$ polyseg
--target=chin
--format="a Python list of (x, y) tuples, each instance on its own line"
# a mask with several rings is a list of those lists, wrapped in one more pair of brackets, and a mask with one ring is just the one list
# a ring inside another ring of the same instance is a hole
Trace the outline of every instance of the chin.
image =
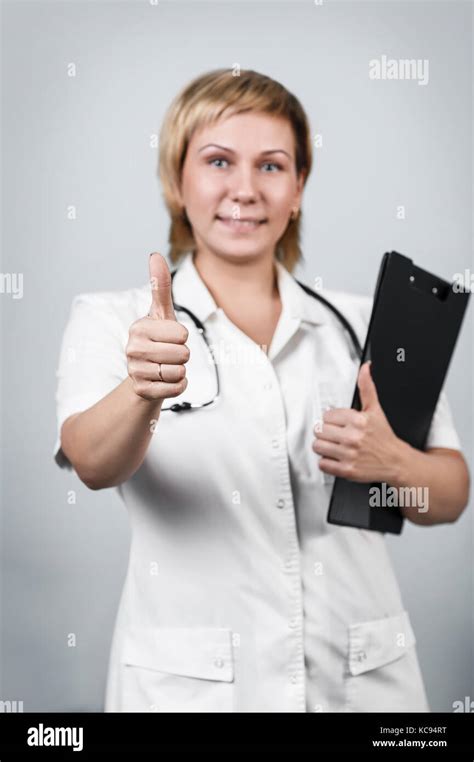
[(217, 256), (231, 260), (254, 260), (264, 256), (266, 249), (241, 246), (242, 247), (235, 246), (231, 247), (221, 247), (217, 246), (215, 247), (211, 247)]
[(270, 241), (264, 242), (261, 241), (257, 242), (242, 238), (231, 240), (208, 240), (207, 246), (217, 253), (219, 252), (227, 256), (241, 257), (246, 256), (255, 256), (262, 255), (270, 248), (275, 248), (276, 244)]

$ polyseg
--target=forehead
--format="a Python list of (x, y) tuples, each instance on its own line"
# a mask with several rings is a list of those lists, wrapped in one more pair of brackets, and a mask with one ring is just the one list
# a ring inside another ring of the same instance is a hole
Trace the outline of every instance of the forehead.
[(214, 143), (231, 148), (237, 152), (258, 152), (271, 149), (283, 149), (292, 155), (294, 141), (292, 128), (290, 122), (283, 117), (277, 117), (264, 113), (248, 112), (224, 118), (212, 124), (203, 126), (194, 132), (188, 147), (195, 152), (208, 143)]

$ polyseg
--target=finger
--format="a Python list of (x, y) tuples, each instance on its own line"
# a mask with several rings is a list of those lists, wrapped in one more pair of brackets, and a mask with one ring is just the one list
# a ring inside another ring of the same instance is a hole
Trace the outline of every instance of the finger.
[(341, 426), (346, 426), (354, 422), (359, 412), (349, 408), (332, 408), (332, 409), (325, 411), (323, 415), (323, 422)]
[(347, 457), (347, 453), (345, 448), (342, 445), (332, 442), (323, 441), (318, 439), (313, 441), (312, 448), (314, 452), (318, 455), (341, 461)]
[(360, 398), (362, 405), (362, 410), (365, 410), (372, 406), (376, 406), (378, 403), (378, 396), (376, 387), (371, 374), (371, 369), (370, 365), (371, 361), (367, 361), (362, 365), (359, 371), (357, 384), (358, 386)]
[(175, 383), (171, 383), (152, 381), (138, 381), (136, 390), (139, 395), (143, 396), (147, 399), (165, 399), (178, 396), (184, 392), (187, 387), (187, 379), (185, 378), (180, 381)]
[(343, 468), (341, 463), (337, 460), (331, 458), (321, 457), (318, 463), (318, 466), (320, 470), (329, 475), (337, 476), (344, 478)]
[(133, 365), (133, 374), (136, 379), (144, 381), (159, 381), (167, 383), (175, 383), (180, 381), (186, 376), (186, 369), (184, 365), (165, 364), (152, 362), (143, 361)]
[(175, 320), (164, 319), (158, 320), (151, 318), (142, 318), (136, 322), (136, 330), (138, 334), (155, 342), (161, 342), (183, 344), (188, 340), (189, 333), (185, 325)]
[(190, 353), (189, 348), (184, 344), (176, 344), (172, 343), (148, 341), (141, 345), (140, 350), (134, 350), (132, 355), (134, 359), (174, 365), (184, 364), (189, 361)]
[(328, 423), (324, 423), (322, 429), (320, 427), (318, 430), (318, 424), (316, 424), (313, 430), (314, 434), (320, 439), (337, 443), (342, 443), (343, 439), (343, 433), (344, 427), (342, 426)]
[(150, 283), (152, 292), (152, 303), (150, 309), (150, 316), (156, 319), (163, 319), (176, 320), (176, 316), (173, 307), (171, 282), (171, 275), (165, 259), (160, 253), (156, 252), (150, 255), (149, 264)]

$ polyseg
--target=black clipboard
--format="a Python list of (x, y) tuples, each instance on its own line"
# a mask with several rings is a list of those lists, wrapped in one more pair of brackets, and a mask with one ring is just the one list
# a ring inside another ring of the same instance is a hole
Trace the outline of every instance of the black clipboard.
[[(417, 449), (424, 449), (433, 416), (460, 330), (471, 293), (455, 283), (451, 284), (431, 273), (418, 267), (407, 257), (394, 251), (384, 254), (378, 275), (373, 306), (361, 362), (372, 360), (371, 370), (381, 405), (396, 435)], [(382, 488), (381, 483), (361, 483), (337, 477), (334, 482), (327, 517), (328, 523), (397, 534), (401, 532), (404, 519), (397, 505), (375, 506), (370, 487)], [(361, 407), (357, 383), (351, 407), (359, 411)]]

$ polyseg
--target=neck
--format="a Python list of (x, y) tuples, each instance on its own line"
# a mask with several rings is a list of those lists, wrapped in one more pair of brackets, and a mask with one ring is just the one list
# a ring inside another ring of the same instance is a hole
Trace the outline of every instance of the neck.
[(225, 306), (229, 301), (248, 302), (255, 304), (272, 301), (279, 297), (276, 267), (273, 254), (250, 261), (229, 260), (209, 253), (196, 251), (192, 254), (194, 266), (219, 307)]

